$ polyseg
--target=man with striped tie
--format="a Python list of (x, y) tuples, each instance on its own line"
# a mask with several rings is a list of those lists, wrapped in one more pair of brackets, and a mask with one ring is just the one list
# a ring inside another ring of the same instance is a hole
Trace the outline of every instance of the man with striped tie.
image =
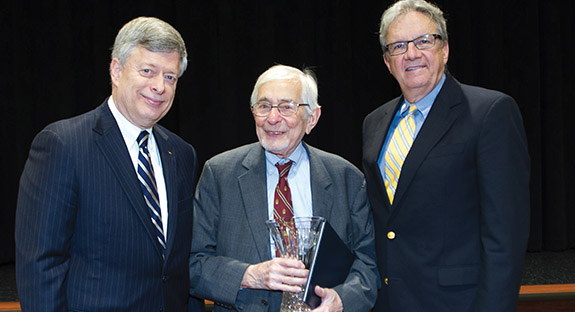
[[(141, 17), (130, 21), (119, 31), (114, 44), (110, 66), (112, 95), (94, 110), (73, 118), (56, 122), (43, 129), (34, 139), (20, 183), (16, 222), (16, 271), (18, 291), (23, 311), (188, 311), (189, 284), (188, 258), (191, 241), (192, 207), (196, 173), (196, 155), (193, 147), (157, 123), (172, 106), (178, 80), (187, 67), (187, 53), (183, 39), (172, 26), (156, 18)], [(199, 304), (189, 311), (201, 311), (203, 307)]]
[(440, 9), (422, 0), (400, 0), (384, 12), (381, 19), (380, 36), (385, 63), (402, 90), (402, 95), (379, 107), (365, 118), (363, 129), (363, 167), (366, 177), (369, 200), (374, 214), (378, 265), (383, 282), (374, 311), (470, 311), (515, 311), (529, 229), (529, 158), (521, 115), (512, 97), (499, 92), (461, 84), (446, 71), (449, 49), (446, 22)]
[(312, 290), (321, 298), (320, 311), (366, 312), (373, 306), (379, 282), (374, 256), (373, 225), (366, 194), (364, 178), (359, 170), (341, 157), (322, 151), (303, 142), (303, 137), (315, 127), (321, 114), (321, 108), (318, 104), (317, 83), (312, 72), (278, 64), (264, 72), (257, 80), (252, 93), (251, 106), (259, 142), (242, 146), (218, 155), (207, 161), (199, 181), (195, 202), (194, 230), (190, 263), (191, 293), (215, 302), (215, 311), (279, 312), (283, 291), (297, 292), (305, 282), (308, 273), (301, 261), (276, 257), (272, 240), (266, 228), (265, 221), (273, 218), (279, 222), (294, 217), (322, 216), (327, 220), (347, 247), (356, 257), (344, 282), (332, 288), (316, 287)]

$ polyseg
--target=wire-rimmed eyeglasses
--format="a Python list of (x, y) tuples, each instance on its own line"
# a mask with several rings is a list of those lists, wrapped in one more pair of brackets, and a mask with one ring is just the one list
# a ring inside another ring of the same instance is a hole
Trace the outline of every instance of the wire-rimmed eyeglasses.
[(273, 108), (277, 108), (279, 112), (282, 116), (288, 116), (296, 114), (299, 106), (309, 106), (309, 104), (298, 104), (293, 101), (282, 101), (277, 105), (273, 105), (266, 101), (261, 101), (254, 104), (252, 108), (253, 113), (257, 116), (264, 117), (268, 116)]
[(392, 56), (404, 54), (408, 49), (409, 42), (413, 42), (416, 48), (420, 50), (423, 50), (431, 48), (435, 45), (436, 39), (442, 40), (441, 35), (437, 34), (427, 34), (408, 41), (398, 41), (388, 44), (384, 46), (387, 52)]

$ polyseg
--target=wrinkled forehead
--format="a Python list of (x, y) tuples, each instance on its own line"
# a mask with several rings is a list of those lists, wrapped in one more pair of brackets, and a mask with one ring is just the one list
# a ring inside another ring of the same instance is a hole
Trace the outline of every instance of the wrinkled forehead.
[(411, 40), (426, 34), (437, 33), (437, 27), (431, 18), (426, 14), (416, 11), (410, 11), (399, 16), (389, 24), (385, 40), (389, 43), (397, 41), (402, 41)]
[(261, 85), (258, 90), (258, 101), (263, 101), (263, 100), (275, 103), (290, 101), (298, 102), (301, 101), (301, 82), (297, 79), (290, 79), (286, 80), (274, 80), (266, 82)]

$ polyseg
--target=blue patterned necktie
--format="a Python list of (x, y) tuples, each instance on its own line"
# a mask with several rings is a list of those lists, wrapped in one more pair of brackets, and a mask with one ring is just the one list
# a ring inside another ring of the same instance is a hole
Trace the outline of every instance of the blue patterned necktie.
[(385, 187), (391, 204), (393, 202), (395, 193), (398, 183), (402, 166), (413, 143), (415, 134), (416, 125), (413, 117), (418, 108), (413, 103), (409, 108), (408, 114), (401, 120), (396, 128), (390, 141), (385, 156)]
[(157, 239), (161, 247), (163, 257), (165, 257), (165, 237), (163, 229), (159, 197), (153, 170), (150, 155), (148, 149), (148, 143), (149, 133), (145, 130), (140, 133), (137, 139), (137, 142), (139, 146), (138, 165), (137, 173), (143, 192), (145, 200), (151, 216), (151, 221), (156, 231)]

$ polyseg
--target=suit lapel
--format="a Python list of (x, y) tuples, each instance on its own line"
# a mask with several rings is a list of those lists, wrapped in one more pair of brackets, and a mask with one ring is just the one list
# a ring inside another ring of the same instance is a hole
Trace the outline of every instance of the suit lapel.
[(461, 89), (456, 81), (447, 73), (447, 78), (430, 111), (403, 165), (400, 178), (395, 196), (394, 203), (400, 203), (403, 196), (407, 192), (408, 188), (418, 169), (432, 149), (445, 134), (459, 115), (459, 109), (462, 97)]
[[(115, 174), (123, 191), (124, 191), (136, 213), (146, 228), (150, 239), (156, 243), (155, 233), (149, 215), (148, 209), (144, 201), (140, 185), (122, 135), (112, 114), (108, 107), (107, 100), (96, 110), (95, 124), (93, 129), (94, 133), (94, 139), (97, 146)], [(160, 248), (157, 243), (154, 244), (159, 254), (161, 254)]]
[(330, 187), (332, 183), (332, 179), (320, 157), (318, 155), (316, 149), (304, 143), (304, 146), (308, 153), (310, 164), (310, 173), (312, 196), (313, 216), (322, 216), (328, 220), (331, 219), (331, 215), (333, 200), (337, 194), (333, 194)]
[(376, 126), (372, 129), (366, 129), (368, 133), (363, 134), (366, 136), (365, 142), (374, 142), (378, 143), (367, 147), (366, 153), (368, 170), (371, 172), (377, 172), (377, 177), (378, 189), (380, 189), (382, 194), (386, 199), (386, 207), (389, 208), (389, 199), (385, 187), (383, 178), (380, 172), (380, 169), (378, 164), (378, 160), (385, 141), (388, 130), (393, 120), (395, 113), (404, 99), (403, 97), (399, 97), (396, 99), (391, 101), (392, 105), (384, 105), (381, 117), (377, 118), (378, 122)]
[(268, 220), (267, 189), (266, 178), (267, 180), (266, 169), (266, 163), (264, 151), (258, 143), (254, 143), (241, 164), (246, 171), (241, 174), (237, 177), (243, 202), (243, 208), (245, 212), (249, 227), (256, 245), (260, 259), (265, 260), (271, 258), (270, 241), (269, 233), (265, 225), (265, 221)]
[(166, 250), (166, 259), (171, 252), (175, 236), (178, 217), (178, 207), (177, 184), (177, 171), (176, 155), (173, 154), (173, 148), (171, 145), (167, 135), (162, 129), (155, 125), (153, 129), (155, 139), (160, 153), (164, 178), (166, 187), (168, 210), (168, 220)]

